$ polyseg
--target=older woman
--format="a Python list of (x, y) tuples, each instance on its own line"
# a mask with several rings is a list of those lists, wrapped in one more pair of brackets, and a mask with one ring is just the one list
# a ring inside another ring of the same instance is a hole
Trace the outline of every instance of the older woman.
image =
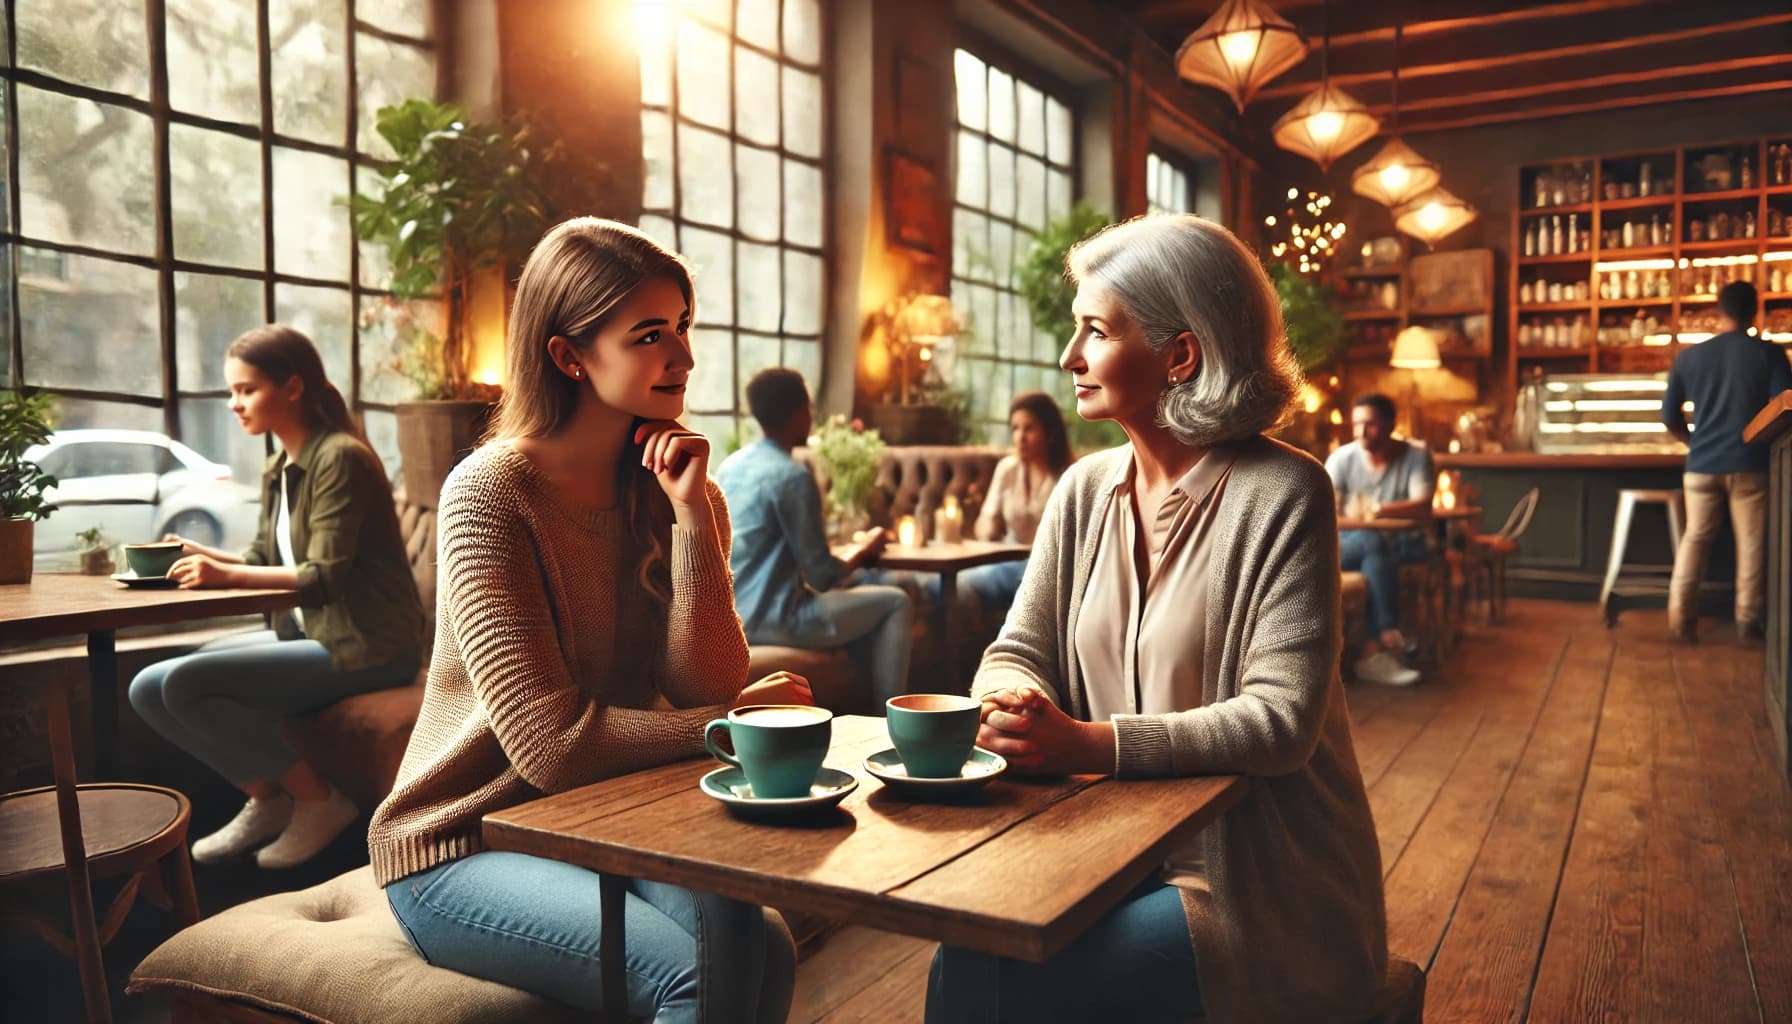
[[(987, 652), (972, 688), (985, 707), (980, 743), (1029, 773), (1109, 773), (1121, 779), (1230, 772), (1252, 777), (1248, 795), (1176, 859), (1195, 866), (1176, 887), (1151, 878), (1050, 962), (1039, 966), (946, 947), (936, 957), (928, 995), (928, 1021), (1003, 1019), (1180, 1019), (1199, 1012), (1212, 1021), (1353, 1021), (1372, 1014), (1387, 959), (1378, 841), (1352, 745), (1338, 666), (1340, 639), (1338, 541), (1330, 483), (1321, 465), (1262, 434), (1280, 422), (1298, 386), (1275, 294), (1256, 257), (1223, 227), (1194, 217), (1165, 215), (1114, 226), (1070, 252), (1076, 330), (1060, 362), (1073, 377), (1079, 415), (1119, 422), (1131, 444), (1082, 459), (1059, 483), (1038, 531), (1031, 562), (1002, 637)], [(999, 884), (1026, 885), (1024, 874)]]

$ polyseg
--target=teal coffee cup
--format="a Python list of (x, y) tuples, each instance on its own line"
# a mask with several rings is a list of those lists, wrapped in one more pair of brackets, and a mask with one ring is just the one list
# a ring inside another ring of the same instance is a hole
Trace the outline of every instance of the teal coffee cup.
[(135, 544), (124, 544), (123, 549), (128, 567), (137, 577), (148, 578), (165, 577), (169, 570), (182, 555), (183, 543), (176, 541)]
[[(717, 759), (742, 769), (756, 799), (788, 799), (808, 796), (830, 746), (832, 713), (826, 709), (797, 705), (759, 705), (733, 709), (725, 719), (712, 720), (704, 729), (705, 748)], [(717, 732), (729, 733), (734, 753), (727, 753), (716, 744)]]
[(981, 722), (980, 703), (967, 696), (936, 694), (913, 694), (890, 698), (886, 704), (888, 733), (908, 775), (914, 778), (955, 778), (960, 776), (974, 746)]

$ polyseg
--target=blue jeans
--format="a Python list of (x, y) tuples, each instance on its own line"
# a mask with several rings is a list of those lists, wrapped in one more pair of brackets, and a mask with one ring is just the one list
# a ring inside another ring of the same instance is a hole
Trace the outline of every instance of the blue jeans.
[(299, 760), (278, 727), (285, 718), (324, 708), (346, 697), (411, 683), (417, 669), (413, 666), (378, 666), (344, 673), (333, 667), (328, 650), (316, 640), (279, 641), (271, 630), (216, 640), (192, 654), (158, 662), (143, 669), (129, 685), (129, 701), (154, 730), (238, 786), (277, 780)]
[(930, 973), (925, 1016), (926, 1024), (946, 1024), (1001, 1021), (1179, 1021), (1201, 1014), (1202, 1008), (1194, 954), (1179, 890), (1154, 876), (1130, 892), (1117, 906), (1043, 965), (943, 945), (936, 953)]
[(960, 573), (957, 582), (960, 593), (968, 591), (975, 594), (984, 612), (990, 615), (1005, 614), (1012, 605), (1028, 564), (1024, 560), (979, 566)]
[(795, 635), (778, 625), (763, 626), (748, 632), (748, 641), (814, 650), (829, 650), (845, 646), (853, 663), (869, 675), (876, 707), (881, 711), (885, 700), (906, 692), (914, 614), (913, 604), (906, 592), (896, 586), (870, 585), (821, 592), (813, 598), (835, 625), (832, 636)]
[[(599, 957), (600, 890), (598, 873), (557, 861), (515, 853), (492, 851), (472, 855), (395, 881), (384, 890), (394, 914), (414, 949), (430, 964), (540, 994), (581, 1010), (602, 1011)], [(665, 1024), (758, 1020), (764, 1013), (782, 1021), (794, 982), (794, 951), (786, 934), (770, 925), (759, 907), (663, 884), (629, 879), (624, 916), (628, 1015)]]
[(1358, 571), (1364, 576), (1368, 594), (1366, 625), (1370, 640), (1379, 640), (1381, 632), (1398, 628), (1398, 570), (1401, 565), (1421, 563), (1428, 557), (1424, 534), (1412, 531), (1348, 530), (1340, 532), (1340, 564), (1342, 571)]

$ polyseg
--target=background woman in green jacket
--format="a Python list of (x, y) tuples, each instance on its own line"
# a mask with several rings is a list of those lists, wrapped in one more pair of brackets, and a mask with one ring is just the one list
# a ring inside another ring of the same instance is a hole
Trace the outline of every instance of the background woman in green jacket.
[(227, 349), (225, 369), (230, 408), (250, 435), (273, 434), (279, 445), (264, 469), (261, 526), (253, 546), (240, 553), (219, 551), (180, 537), (186, 552), (168, 573), (183, 588), (228, 587), (284, 588), (299, 591), (301, 608), (279, 620), (279, 629), (237, 636), (147, 667), (130, 684), (130, 702), (153, 728), (248, 793), (249, 801), (230, 823), (193, 844), (193, 859), (211, 863), (254, 851), (258, 865), (268, 868), (292, 867), (314, 856), (359, 815), (356, 807), (295, 753), (278, 729), (283, 718), (320, 709), (351, 695), (406, 684), (415, 677), (421, 660), (422, 612), (383, 467), (326, 374), (315, 347), (302, 333), (282, 325), (268, 325), (243, 334)]

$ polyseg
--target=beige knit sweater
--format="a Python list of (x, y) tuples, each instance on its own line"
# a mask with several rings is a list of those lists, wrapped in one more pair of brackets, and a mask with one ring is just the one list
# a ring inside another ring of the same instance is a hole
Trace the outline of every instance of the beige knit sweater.
[(497, 443), (480, 448), (453, 471), (443, 489), (439, 517), (438, 629), (423, 704), (391, 795), (376, 809), (368, 833), (375, 880), (383, 884), (481, 850), (481, 817), (535, 798), (700, 753), (702, 726), (724, 712), (744, 684), (750, 655), (733, 602), (727, 510), (719, 488), (708, 485), (718, 536), (710, 540), (674, 525), (669, 562), (673, 596), (658, 630), (650, 598), (635, 581), (636, 556), (627, 552), (625, 513), (575, 506), (512, 445)]
[[(1200, 834), (1207, 887), (1184, 890), (1206, 1018), (1216, 1023), (1359, 1021), (1373, 1015), (1387, 957), (1379, 848), (1352, 743), (1338, 664), (1340, 640), (1338, 540), (1330, 480), (1318, 462), (1284, 445), (1260, 437), (1241, 444), (1213, 528), (1206, 621), (1187, 625), (1205, 632), (1202, 706), (1166, 715), (1115, 716), (1118, 777), (1244, 774), (1252, 779), (1244, 800)], [(978, 694), (1020, 682), (1034, 682), (1073, 717), (1087, 719), (1086, 684), (1074, 655), (1077, 620), (1095, 556), (1108, 480), (1133, 452), (1125, 447), (1085, 458), (1068, 470), (1049, 503), (1003, 636), (987, 651), (972, 689)]]

